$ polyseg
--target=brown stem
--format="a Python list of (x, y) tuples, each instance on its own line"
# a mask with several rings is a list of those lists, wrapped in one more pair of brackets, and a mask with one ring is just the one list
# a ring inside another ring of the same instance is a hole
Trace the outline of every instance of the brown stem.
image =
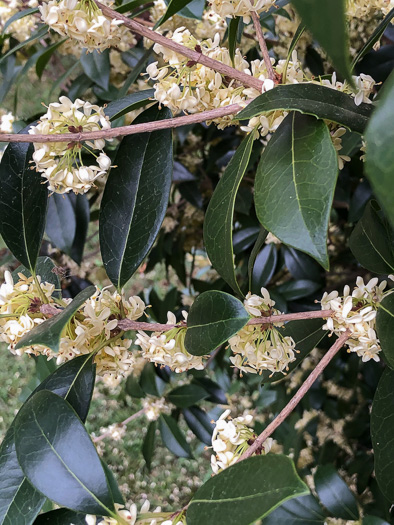
[[(316, 311), (274, 315), (265, 317), (257, 317), (249, 320), (247, 324), (249, 325), (268, 324), (272, 324), (280, 322), (285, 322), (293, 320), (324, 318), (330, 317), (334, 312), (331, 310), (320, 310)], [(123, 330), (142, 330), (150, 332), (163, 332), (171, 329), (178, 325), (167, 324), (151, 323), (133, 321), (128, 319), (121, 319), (117, 326)]]
[(109, 18), (121, 20), (125, 26), (134, 32), (143, 36), (154, 42), (161, 44), (162, 46), (172, 50), (177, 53), (186, 57), (193, 62), (198, 63), (217, 71), (231, 79), (237, 80), (242, 84), (257, 89), (261, 94), (263, 85), (262, 81), (245, 73), (206, 56), (199, 52), (177, 43), (159, 33), (152, 30), (127, 17), (96, 1), (96, 3), (102, 11), (104, 15)]
[(324, 356), (299, 389), (289, 402), (278, 415), (256, 439), (253, 443), (240, 457), (238, 461), (241, 461), (253, 455), (273, 433), (292, 412), (312, 386), (318, 377), (346, 342), (351, 332), (347, 330), (341, 335)]
[(267, 70), (270, 79), (276, 82), (276, 75), (271, 62), (267, 46), (258, 15), (255, 11), (251, 12), (252, 19), (260, 47), (262, 54)]
[[(127, 425), (130, 422), (136, 419), (142, 415), (146, 412), (146, 411), (145, 407), (129, 417), (123, 421), (117, 424), (118, 427), (123, 427)], [(112, 434), (110, 433), (112, 432), (108, 431), (98, 436), (93, 438), (93, 442), (97, 442), (101, 441)]]
[(34, 135), (24, 134), (0, 134), (0, 142), (15, 142), (38, 143), (61, 142), (79, 142), (87, 140), (95, 140), (101, 138), (113, 138), (131, 135), (139, 133), (150, 132), (161, 129), (175, 128), (187, 125), (203, 122), (238, 113), (243, 107), (238, 104), (233, 104), (222, 108), (218, 108), (191, 115), (172, 118), (159, 121), (138, 124), (110, 129), (78, 133), (52, 134), (47, 135), (41, 134)]

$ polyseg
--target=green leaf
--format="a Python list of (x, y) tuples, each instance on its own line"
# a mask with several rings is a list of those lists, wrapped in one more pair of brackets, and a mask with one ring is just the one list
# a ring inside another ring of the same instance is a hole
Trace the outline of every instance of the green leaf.
[[(55, 290), (53, 294), (54, 297), (61, 298), (61, 286), (59, 276), (53, 271), (56, 267), (53, 260), (46, 256), (38, 257), (36, 267), (36, 274), (41, 277), (41, 282), (47, 282), (52, 284), (55, 286)], [(15, 283), (19, 280), (18, 273), (21, 273), (27, 277), (31, 277), (31, 271), (22, 265), (12, 272), (12, 276)]]
[[(161, 130), (123, 138), (120, 145), (114, 163), (118, 166), (110, 171), (103, 196), (100, 215), (100, 243), (103, 262), (109, 278), (116, 287), (123, 288), (150, 250), (155, 240), (166, 212), (171, 184), (173, 166), (172, 135), (171, 130)], [(171, 117), (171, 111), (166, 108), (161, 111), (155, 106), (145, 111), (133, 123), (162, 120)]]
[(362, 47), (355, 57), (352, 62), (352, 70), (358, 62), (364, 57), (366, 53), (372, 49), (376, 42), (380, 40), (384, 33), (387, 27), (394, 16), (394, 7), (384, 18), (379, 24), (374, 31), (367, 41)]
[(51, 242), (55, 246), (60, 250), (69, 255), (72, 247), (76, 231), (76, 220), (74, 208), (68, 194), (65, 195), (53, 193), (48, 200), (48, 207), (45, 231)]
[[(46, 186), (42, 184), (41, 175), (31, 168), (30, 163), (34, 149), (33, 144), (23, 143), (10, 143), (6, 149), (0, 163), (0, 216), (1, 234), (5, 243), (16, 258), (34, 274), (34, 271), (44, 232), (45, 219), (48, 197)], [(19, 132), (22, 134), (27, 132), (30, 126)]]
[(338, 474), (333, 466), (326, 464), (318, 467), (314, 477), (316, 491), (321, 502), (328, 511), (336, 518), (341, 518), (347, 520), (355, 520), (359, 519), (359, 513), (356, 499), (346, 484)]
[(305, 30), (305, 25), (301, 22), (298, 26), (289, 47), (285, 64), (283, 68), (283, 72), (282, 81), (283, 84), (286, 84), (286, 79), (288, 67), (288, 65), (292, 57), (293, 52), (296, 47), (298, 42), (303, 34)]
[(12, 16), (8, 19), (6, 20), (2, 30), (2, 34), (5, 35), (8, 28), (12, 23), (25, 17), (39, 12), (39, 10), (36, 6), (36, 8), (22, 9), (24, 10), (19, 11)]
[(238, 28), (239, 28), (241, 17), (231, 17), (228, 23), (228, 47), (231, 60), (234, 65), (234, 58), (237, 45)]
[(47, 65), (55, 51), (68, 39), (64, 38), (46, 48), (44, 52), (38, 57), (36, 64), (36, 71), (37, 75), (40, 79)]
[(113, 473), (107, 464), (101, 459), (101, 463), (103, 467), (107, 480), (108, 485), (110, 489), (114, 502), (123, 505), (125, 504), (122, 494), (121, 494), (117, 483)]
[(151, 464), (155, 449), (155, 442), (157, 423), (156, 421), (151, 421), (148, 427), (142, 446), (142, 453), (148, 469), (149, 471), (151, 468)]
[(128, 2), (127, 2), (122, 5), (114, 7), (115, 8), (113, 9), (119, 13), (124, 13), (135, 10), (137, 8), (142, 5), (146, 4), (146, 0), (132, 0)]
[(104, 90), (108, 90), (110, 86), (110, 67), (109, 50), (107, 49), (102, 52), (98, 52), (97, 50), (88, 53), (84, 51), (81, 54), (80, 61), (83, 69), (88, 78), (90, 78), (93, 82)]
[(280, 285), (275, 289), (288, 301), (292, 301), (306, 297), (311, 295), (315, 292), (321, 288), (321, 284), (307, 279), (301, 279), (297, 280), (290, 280)]
[(381, 377), (373, 401), (371, 415), (371, 435), (374, 453), (376, 479), (383, 495), (388, 499), (390, 503), (394, 502), (394, 482), (392, 466), (394, 459), (394, 391), (393, 387), (394, 381), (394, 371), (386, 367)]
[(394, 106), (393, 102), (394, 92), (394, 71), (386, 81), (377, 101), (375, 110), (366, 129), (365, 136), (367, 145), (365, 170), (372, 188), (388, 219), (394, 228), (394, 208), (392, 204), (394, 201), (394, 151), (392, 147), (394, 136), (394, 129), (392, 125), (394, 117)]
[(43, 390), (34, 394), (18, 413), (15, 422), (15, 443), (19, 464), (32, 485), (54, 502), (76, 511), (107, 516), (113, 515), (114, 505), (102, 465), (96, 450), (85, 428), (70, 404), (61, 397), (47, 390)]
[(181, 431), (175, 419), (171, 416), (165, 414), (161, 414), (159, 418), (159, 427), (162, 439), (165, 446), (174, 454), (179, 457), (192, 458), (191, 450), (189, 445), (186, 441), (185, 437)]
[(214, 381), (213, 381), (207, 377), (193, 377), (193, 383), (198, 385), (204, 388), (209, 396), (206, 400), (217, 404), (221, 404), (228, 405), (228, 400), (225, 391)]
[(260, 294), (261, 288), (266, 286), (274, 275), (275, 270), (278, 258), (278, 253), (274, 243), (267, 244), (257, 256), (253, 269), (252, 278), (252, 284), (251, 291), (254, 293)]
[(378, 517), (374, 516), (364, 516), (363, 520), (362, 525), (388, 525), (390, 524), (386, 521)]
[(170, 0), (167, 9), (165, 13), (161, 18), (155, 25), (154, 28), (155, 30), (163, 24), (170, 18), (181, 10), (189, 4), (192, 0)]
[(239, 331), (248, 321), (250, 317), (240, 301), (234, 297), (226, 293), (218, 291), (207, 291), (198, 296), (192, 305), (188, 316), (187, 325), (187, 330), (185, 338), (185, 347), (187, 351), (193, 355), (207, 355)]
[[(286, 374), (291, 373), (319, 343), (328, 332), (321, 330), (324, 323), (323, 319), (307, 319), (309, 320), (295, 321), (291, 321), (285, 324), (284, 328), (280, 329), (281, 334), (285, 337), (289, 336), (292, 337), (296, 344), (296, 349), (298, 352), (296, 355), (296, 360), (289, 364), (289, 369)], [(281, 372), (273, 374), (269, 371), (263, 371), (260, 377), (261, 377), (262, 383), (271, 383), (283, 379), (283, 375)]]
[(136, 378), (133, 374), (130, 374), (127, 378), (126, 382), (126, 386), (125, 389), (127, 393), (128, 394), (132, 397), (138, 398), (142, 398), (145, 397), (145, 394)]
[(73, 194), (68, 194), (73, 207), (76, 221), (76, 229), (70, 254), (71, 258), (78, 264), (80, 265), (82, 261), (84, 249), (90, 221), (90, 209), (89, 202), (86, 195), (80, 194), (77, 195)]
[(67, 509), (61, 508), (63, 509), (58, 509), (47, 512), (40, 515), (37, 518), (34, 522), (34, 525), (86, 525), (86, 514), (77, 512)]
[(379, 274), (389, 274), (394, 271), (394, 254), (392, 248), (392, 243), (390, 233), (378, 213), (376, 202), (372, 201), (367, 204), (362, 217), (358, 222), (351, 235), (349, 241), (349, 246), (353, 254), (361, 265), (372, 272)]
[(128, 95), (112, 102), (104, 109), (105, 114), (113, 121), (117, 119), (130, 112), (142, 107), (150, 102), (152, 98), (154, 93), (154, 89), (146, 89), (148, 90), (139, 91)]
[(262, 225), (285, 243), (310, 255), (320, 263), (326, 270), (329, 266), (326, 241), (329, 218), (338, 172), (338, 163), (337, 154), (331, 140), (329, 131), (325, 123), (310, 116), (294, 113), (287, 116), (264, 150), (257, 170), (255, 184), (255, 202), (257, 215)]
[(168, 400), (176, 406), (182, 408), (187, 408), (208, 397), (208, 392), (200, 386), (193, 384), (188, 384), (177, 387), (168, 393)]
[(286, 456), (270, 454), (265, 456), (257, 456), (249, 458), (230, 467), (207, 481), (196, 493), (191, 501), (187, 511), (187, 521), (188, 525), (241, 525), (248, 525), (265, 516), (283, 502), (289, 499), (309, 492), (307, 487), (298, 476), (291, 460)]
[(10, 56), (18, 51), (24, 47), (46, 36), (48, 32), (48, 26), (45, 25), (41, 27), (35, 32), (34, 32), (32, 36), (22, 42), (21, 42), (13, 47), (4, 55), (0, 58), (0, 65), (2, 65), (5, 60)]
[(60, 313), (38, 325), (29, 332), (19, 341), (15, 347), (16, 349), (23, 348), (27, 346), (38, 345), (42, 345), (51, 349), (55, 352), (58, 352), (59, 348), (60, 340), (63, 330), (71, 318), (92, 295), (95, 291), (95, 287), (89, 286), (80, 292), (66, 308)]
[(229, 285), (233, 288), (235, 292), (241, 296), (243, 295), (240, 289), (235, 275), (234, 264), (233, 241), (233, 221), (235, 202), (238, 189), (242, 179), (248, 166), (254, 140), (252, 132), (246, 137), (238, 148), (227, 167), (216, 188), (210, 202), (205, 216), (204, 225), (204, 241), (206, 249), (212, 265)]
[(237, 114), (237, 119), (241, 120), (245, 119), (249, 119), (260, 114), (276, 110), (295, 111), (312, 115), (320, 119), (324, 119), (332, 121), (351, 130), (359, 133), (363, 133), (372, 112), (372, 105), (363, 103), (359, 106), (356, 106), (353, 98), (349, 95), (318, 84), (298, 84), (294, 85), (280, 85), (273, 89), (257, 97), (243, 110)]
[(163, 392), (165, 385), (164, 381), (157, 375), (155, 371), (156, 369), (154, 363), (147, 363), (143, 369), (141, 374), (139, 383), (141, 388), (145, 394), (152, 395), (158, 397), (160, 397)]
[(182, 413), (188, 426), (200, 441), (201, 441), (207, 445), (211, 446), (212, 435), (214, 426), (209, 416), (202, 409), (197, 406), (192, 406), (189, 408), (182, 409)]
[(379, 304), (376, 320), (376, 329), (384, 357), (389, 367), (394, 369), (394, 345), (393, 341), (394, 325), (394, 293), (389, 293)]
[[(0, 525), (31, 525), (44, 503), (46, 498), (42, 494), (35, 490), (26, 478), (19, 465), (16, 453), (14, 437), (15, 431), (13, 422), (0, 446)], [(92, 363), (93, 357), (84, 355), (65, 363), (43, 381), (36, 389), (33, 394), (45, 389), (52, 391), (68, 400), (83, 421), (86, 419), (94, 387), (95, 373), (95, 367)]]
[(349, 59), (349, 50), (347, 24), (345, 12), (345, 0), (321, 0), (317, 2), (314, 0), (292, 0), (292, 3), (297, 10), (306, 26), (311, 32), (315, 38), (330, 57), (334, 67), (338, 73), (347, 79), (350, 84), (353, 84)]
[(269, 232), (261, 227), (259, 235), (254, 245), (249, 258), (248, 265), (249, 286), (249, 290), (253, 290), (252, 289), (253, 269), (255, 264), (256, 259), (260, 251), (264, 244)]
[(262, 525), (324, 525), (326, 522), (326, 514), (316, 500), (311, 494), (306, 496), (302, 496), (288, 501), (269, 514), (269, 516), (263, 520)]

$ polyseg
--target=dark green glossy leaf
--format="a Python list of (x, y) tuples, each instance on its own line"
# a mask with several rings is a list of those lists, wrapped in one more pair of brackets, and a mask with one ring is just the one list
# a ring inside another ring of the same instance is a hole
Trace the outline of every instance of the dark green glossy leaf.
[(0, 58), (0, 65), (2, 65), (5, 60), (10, 56), (18, 51), (24, 47), (46, 36), (48, 32), (48, 26), (42, 26), (36, 31), (27, 39), (11, 48), (7, 53)]
[(352, 68), (363, 58), (366, 53), (372, 49), (376, 42), (380, 40), (384, 33), (387, 27), (394, 16), (394, 7), (384, 18), (379, 24), (374, 31), (367, 41), (362, 47), (353, 60), (352, 64)]
[(155, 448), (155, 441), (157, 425), (157, 421), (151, 421), (148, 427), (142, 446), (142, 453), (147, 466), (148, 470), (150, 470)]
[(109, 90), (110, 68), (109, 49), (100, 52), (96, 50), (92, 52), (87, 53), (83, 51), (81, 54), (80, 61), (84, 71), (88, 78), (89, 78), (98, 86), (105, 90)]
[[(117, 167), (111, 170), (103, 196), (100, 215), (100, 240), (101, 252), (105, 268), (111, 281), (119, 288), (124, 286), (149, 252), (158, 233), (167, 208), (173, 168), (172, 135), (171, 130), (162, 130), (123, 138), (114, 162)], [(156, 106), (146, 110), (134, 123), (160, 120), (171, 117), (171, 112), (166, 108), (160, 111)]]
[(289, 47), (285, 64), (283, 68), (283, 72), (282, 81), (283, 84), (286, 84), (288, 65), (292, 57), (293, 51), (294, 51), (296, 47), (298, 42), (303, 34), (305, 30), (305, 25), (301, 22), (297, 28)]
[(156, 29), (166, 22), (167, 20), (180, 11), (189, 4), (192, 0), (170, 0), (166, 12), (156, 24), (154, 28), (155, 29)]
[(77, 512), (67, 509), (62, 508), (62, 509), (53, 510), (42, 514), (34, 521), (34, 525), (86, 525), (86, 514)]
[(146, 0), (132, 0), (130, 1), (125, 3), (119, 6), (114, 7), (114, 10), (120, 13), (124, 13), (135, 10), (137, 8), (142, 5), (146, 3)]
[(264, 244), (269, 232), (261, 227), (260, 232), (251, 252), (248, 263), (249, 288), (249, 290), (252, 290), (252, 286), (253, 270), (255, 263), (257, 257), (260, 251)]
[(359, 517), (359, 513), (356, 499), (346, 484), (338, 474), (333, 466), (328, 465), (320, 465), (317, 470), (314, 477), (316, 491), (321, 502), (328, 511), (336, 518), (341, 518), (347, 520), (357, 520)]
[(128, 394), (132, 397), (138, 398), (142, 398), (146, 396), (140, 385), (138, 381), (133, 374), (132, 374), (127, 377), (126, 383), (126, 387), (125, 387), (127, 394)]
[(337, 154), (332, 143), (329, 131), (325, 123), (310, 116), (294, 113), (287, 116), (269, 142), (261, 157), (256, 175), (255, 190), (255, 201), (257, 215), (262, 225), (285, 243), (310, 255), (327, 269), (329, 265), (326, 242), (329, 217), (338, 173), (338, 165)]
[[(59, 298), (61, 297), (61, 287), (59, 277), (56, 273), (52, 271), (57, 267), (54, 263), (51, 258), (44, 256), (46, 257), (38, 257), (36, 265), (36, 274), (41, 277), (41, 282), (49, 282), (55, 286), (55, 290), (52, 295)], [(19, 280), (18, 273), (23, 273), (25, 276), (30, 277), (32, 272), (22, 265), (12, 272), (14, 282), (17, 282)]]
[[(10, 143), (6, 149), (0, 163), (0, 216), (1, 234), (5, 243), (16, 258), (27, 268), (33, 272), (35, 267), (43, 236), (48, 197), (46, 186), (42, 184), (41, 175), (31, 168), (30, 162), (34, 149), (33, 144), (23, 143)], [(29, 126), (19, 133), (27, 133)]]
[(251, 457), (230, 467), (207, 481), (196, 493), (190, 503), (187, 513), (187, 521), (188, 525), (241, 525), (248, 525), (265, 516), (283, 502), (289, 499), (309, 492), (307, 487), (298, 476), (292, 462), (288, 457), (270, 454), (272, 455)]
[(78, 264), (81, 264), (90, 220), (90, 209), (89, 202), (86, 195), (79, 194), (77, 195), (71, 194), (70, 199), (73, 206), (76, 220), (76, 229), (70, 254), (71, 258)]
[(252, 278), (252, 292), (259, 294), (261, 289), (261, 287), (265, 287), (270, 281), (274, 274), (278, 258), (277, 251), (275, 244), (272, 243), (265, 246), (258, 255), (255, 262), (253, 269)]
[(237, 42), (238, 30), (240, 24), (241, 18), (242, 17), (231, 17), (229, 22), (228, 25), (228, 46), (230, 57), (233, 64), (234, 60), (235, 52), (237, 46)]
[(276, 290), (288, 301), (293, 301), (301, 298), (306, 297), (312, 294), (321, 288), (321, 284), (307, 279), (301, 279), (299, 280), (292, 280), (285, 283), (277, 287)]
[(393, 102), (394, 92), (394, 71), (386, 81), (377, 101), (375, 110), (366, 129), (365, 136), (367, 145), (365, 170), (373, 190), (387, 217), (394, 228), (394, 150), (392, 147), (394, 136), (394, 129), (392, 125), (394, 117), (394, 106)]
[(349, 83), (353, 84), (350, 65), (347, 23), (345, 13), (346, 9), (345, 0), (320, 0), (318, 3), (313, 0), (292, 0), (292, 3), (297, 10), (306, 26), (312, 33), (315, 38), (330, 57), (335, 70), (348, 80)]
[(123, 497), (120, 491), (117, 483), (113, 473), (107, 464), (102, 460), (101, 461), (107, 480), (112, 496), (113, 502), (123, 505), (125, 504)]
[(263, 520), (262, 525), (325, 525), (326, 521), (326, 515), (322, 508), (312, 495), (307, 495), (287, 501), (271, 513)]
[(376, 204), (372, 201), (367, 204), (362, 217), (358, 222), (351, 235), (349, 241), (350, 248), (353, 254), (361, 265), (371, 271), (378, 274), (388, 274), (394, 271), (394, 256), (390, 234), (386, 226), (378, 214)]
[(237, 116), (238, 120), (248, 119), (260, 114), (276, 110), (296, 111), (314, 116), (320, 119), (326, 119), (337, 123), (351, 130), (359, 133), (363, 133), (372, 112), (372, 105), (363, 103), (359, 106), (355, 105), (354, 100), (351, 96), (324, 86), (312, 84), (297, 84), (295, 85), (281, 85), (259, 96), (255, 99), (243, 110)]
[(382, 300), (379, 304), (376, 320), (376, 330), (385, 359), (390, 368), (394, 368), (394, 341), (393, 337), (394, 331), (394, 293), (391, 293)]
[(374, 516), (364, 516), (363, 520), (362, 525), (388, 525), (390, 524), (386, 521), (378, 517)]
[(168, 393), (168, 400), (176, 406), (182, 408), (186, 408), (193, 405), (206, 398), (208, 394), (205, 389), (200, 386), (193, 384), (188, 384), (177, 387)]
[(5, 34), (8, 28), (12, 23), (25, 17), (39, 12), (39, 10), (36, 6), (36, 8), (24, 9), (20, 11), (19, 11), (5, 21), (2, 31), (3, 34)]
[(204, 355), (208, 354), (235, 334), (248, 322), (249, 316), (242, 304), (238, 299), (226, 293), (217, 291), (210, 291), (200, 294), (192, 305), (188, 316), (187, 325), (188, 329), (185, 338), (185, 346), (188, 352), (194, 355)]
[(142, 371), (139, 383), (142, 390), (147, 394), (155, 396), (160, 397), (165, 387), (165, 383), (155, 372), (156, 368), (153, 363), (149, 363), (145, 365)]
[[(26, 478), (19, 465), (16, 453), (14, 438), (14, 423), (12, 423), (0, 447), (0, 525), (30, 525), (34, 520), (46, 499), (42, 494), (35, 490)], [(93, 357), (84, 355), (76, 358), (64, 364), (44, 380), (37, 388), (34, 393), (44, 390), (50, 390), (68, 400), (83, 421), (86, 419), (94, 387), (95, 373), (95, 368), (92, 363)]]
[(394, 486), (393, 471), (392, 467), (394, 459), (394, 371), (386, 367), (381, 377), (374, 397), (371, 414), (371, 435), (374, 453), (376, 479), (383, 495), (388, 499), (390, 503), (394, 502)]
[(36, 344), (45, 346), (52, 349), (54, 352), (58, 352), (62, 331), (71, 318), (88, 299), (92, 296), (95, 291), (95, 287), (90, 286), (80, 292), (66, 308), (60, 313), (38, 325), (24, 336), (18, 343), (15, 348), (22, 348)]
[(210, 396), (206, 400), (214, 403), (227, 405), (228, 401), (225, 391), (214, 381), (213, 381), (207, 377), (196, 377), (195, 377), (192, 382), (203, 387)]
[(36, 71), (37, 75), (40, 79), (47, 65), (55, 51), (68, 39), (64, 38), (53, 44), (47, 47), (43, 53), (38, 57), (36, 64)]
[(233, 220), (235, 201), (238, 189), (242, 179), (248, 166), (253, 144), (253, 134), (251, 133), (246, 137), (238, 148), (227, 167), (216, 188), (209, 204), (204, 221), (204, 241), (208, 255), (213, 266), (228, 284), (233, 288), (235, 292), (242, 296), (235, 274), (234, 265), (233, 240)]
[(182, 9), (178, 14), (186, 18), (190, 18), (196, 20), (201, 20), (202, 18), (203, 12), (205, 8), (205, 0), (191, 0), (191, 2)]
[[(324, 323), (323, 319), (308, 319), (310, 320), (294, 321), (288, 322), (280, 331), (284, 337), (288, 336), (292, 337), (296, 344), (296, 349), (298, 352), (296, 355), (296, 360), (289, 364), (288, 374), (299, 366), (299, 365), (308, 354), (316, 347), (326, 334), (328, 332), (321, 330)], [(283, 379), (283, 374), (279, 372), (274, 374), (268, 371), (263, 371), (261, 375), (262, 383), (271, 383)]]
[(76, 231), (76, 219), (74, 211), (74, 208), (68, 195), (64, 195), (53, 193), (48, 200), (48, 207), (45, 231), (53, 245), (67, 254), (70, 254)]
[(67, 401), (47, 389), (34, 394), (18, 413), (15, 422), (15, 444), (19, 463), (30, 482), (47, 497), (58, 504), (77, 511), (108, 516), (114, 512), (114, 504), (100, 459), (88, 434), (76, 413)]
[(295, 279), (309, 279), (317, 283), (321, 281), (322, 277), (322, 269), (316, 262), (316, 261), (306, 254), (287, 246), (282, 246), (281, 251), (284, 257), (286, 267)]
[(174, 454), (179, 457), (191, 458), (192, 456), (191, 450), (189, 444), (187, 443), (184, 435), (181, 431), (175, 419), (171, 416), (165, 414), (161, 414), (159, 420), (159, 426), (160, 432), (164, 445)]
[(211, 446), (211, 442), (214, 425), (211, 421), (211, 418), (200, 408), (196, 406), (192, 406), (189, 408), (182, 409), (182, 413), (188, 426), (200, 441), (201, 441), (207, 445)]
[(154, 89), (148, 89), (146, 90), (140, 91), (133, 93), (114, 101), (107, 105), (104, 111), (107, 116), (113, 121), (134, 110), (144, 106), (149, 103), (150, 99), (152, 99), (154, 93)]

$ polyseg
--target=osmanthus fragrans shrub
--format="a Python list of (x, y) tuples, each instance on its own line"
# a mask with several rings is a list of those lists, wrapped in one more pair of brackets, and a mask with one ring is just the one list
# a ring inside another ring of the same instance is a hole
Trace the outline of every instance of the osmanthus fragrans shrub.
[[(35, 359), (40, 382), (18, 412), (0, 448), (0, 524), (166, 524), (210, 525), (362, 523), (371, 525), (394, 523), (390, 508), (394, 502), (394, 297), (393, 291), (394, 148), (393, 0), (212, 0), (129, 1), (52, 0), (48, 2), (0, 1), (1, 47), (1, 113), (0, 214), (1, 234), (7, 249), (3, 258), (4, 281), (0, 288), (0, 338), (17, 360)], [(209, 449), (212, 474), (183, 507), (149, 510), (149, 502), (126, 504), (111, 471), (96, 451), (97, 441), (125, 436), (127, 421), (115, 421), (103, 435), (90, 437), (85, 427), (97, 375), (110, 387), (121, 384), (140, 410), (131, 416), (148, 418), (142, 450), (149, 471), (158, 437), (175, 456), (193, 458), (186, 427)], [(99, 229), (100, 253), (107, 278), (93, 268), (84, 252), (89, 225)], [(142, 288), (140, 272), (157, 272), (163, 266), (174, 285), (164, 294)], [(49, 89), (43, 112), (33, 115), (26, 107), (40, 98)], [(30, 80), (37, 89), (30, 90), (21, 110), (20, 94)], [(41, 511), (48, 499), (57, 508)], [(127, 292), (131, 278), (138, 295)]]

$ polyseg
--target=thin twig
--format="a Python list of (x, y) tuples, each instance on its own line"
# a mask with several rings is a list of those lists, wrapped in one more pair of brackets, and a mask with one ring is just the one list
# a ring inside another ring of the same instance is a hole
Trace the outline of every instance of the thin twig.
[(267, 46), (265, 38), (263, 33), (258, 14), (254, 11), (251, 12), (252, 19), (262, 54), (264, 62), (266, 66), (269, 78), (275, 82), (277, 80), (275, 72), (272, 65)]
[(62, 142), (79, 142), (87, 140), (96, 140), (102, 138), (113, 138), (131, 135), (139, 133), (150, 132), (163, 129), (175, 128), (192, 124), (199, 123), (238, 113), (244, 107), (238, 104), (233, 104), (222, 108), (218, 108), (195, 114), (156, 121), (109, 129), (90, 132), (57, 134), (51, 134), (47, 135), (43, 134), (32, 135), (28, 134), (0, 134), (0, 142), (37, 143)]
[(240, 457), (238, 461), (241, 461), (253, 455), (283, 422), (292, 412), (312, 386), (318, 377), (346, 342), (350, 335), (350, 331), (346, 331), (341, 335), (324, 356), (299, 389), (289, 402), (279, 414), (256, 439), (253, 443)]
[(186, 57), (191, 61), (195, 63), (199, 63), (216, 71), (224, 75), (230, 79), (238, 80), (243, 85), (255, 88), (261, 93), (263, 86), (263, 82), (256, 78), (243, 72), (235, 69), (209, 57), (204, 55), (200, 52), (186, 47), (150, 29), (127, 17), (96, 1), (96, 3), (102, 11), (104, 15), (109, 18), (121, 20), (125, 26), (132, 31), (145, 37), (154, 42), (161, 44), (162, 46), (172, 50), (177, 53)]
[[(263, 317), (257, 317), (249, 320), (247, 325), (270, 324), (295, 320), (300, 320), (322, 318), (328, 318), (333, 314), (333, 310), (316, 310), (318, 311), (302, 312), (287, 314), (281, 314)], [(150, 323), (134, 321), (127, 319), (121, 319), (117, 326), (123, 330), (141, 330), (151, 332), (165, 332), (179, 325), (168, 324)]]
[[(136, 419), (142, 415), (146, 412), (146, 408), (144, 408), (130, 416), (128, 418), (121, 422), (116, 424), (117, 427), (120, 428), (125, 426), (132, 421)], [(111, 436), (112, 432), (108, 431), (98, 436), (93, 438), (93, 442), (97, 442), (101, 441), (107, 437)]]

